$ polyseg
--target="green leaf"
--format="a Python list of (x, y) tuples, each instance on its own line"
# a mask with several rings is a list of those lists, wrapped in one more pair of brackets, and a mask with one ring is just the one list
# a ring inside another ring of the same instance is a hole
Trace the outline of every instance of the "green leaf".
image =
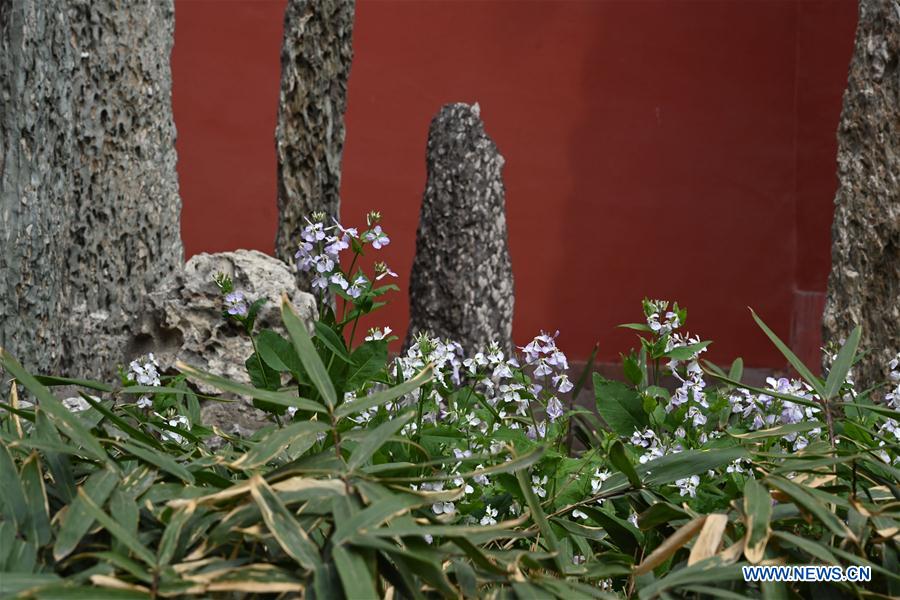
[(858, 326), (854, 328), (849, 337), (842, 347), (832, 365), (825, 384), (825, 395), (821, 396), (826, 400), (830, 400), (836, 397), (841, 387), (846, 380), (855, 358), (861, 335), (861, 328)]
[(772, 537), (794, 546), (810, 555), (811, 556), (820, 560), (827, 564), (838, 566), (841, 564), (835, 556), (823, 545), (813, 540), (798, 536), (785, 531), (772, 531)]
[(563, 567), (559, 554), (559, 542), (543, 510), (537, 497), (532, 488), (531, 482), (528, 477), (528, 471), (523, 469), (516, 472), (516, 477), (522, 494), (530, 509), (532, 518), (540, 531), (550, 552), (555, 553), (554, 560), (558, 570), (562, 571)]
[(609, 458), (610, 464), (625, 475), (631, 485), (637, 488), (642, 487), (642, 483), (634, 466), (626, 453), (624, 446), (620, 441), (616, 441), (611, 447), (609, 451)]
[(281, 378), (279, 372), (274, 369), (264, 362), (259, 354), (254, 352), (251, 356), (246, 359), (245, 364), (246, 371), (250, 377), (252, 383), (255, 387), (275, 391), (281, 386)]
[(643, 402), (640, 394), (622, 383), (607, 380), (598, 373), (594, 373), (594, 388), (598, 411), (609, 427), (620, 436), (631, 436), (636, 429), (645, 429), (648, 424), (648, 417), (643, 408)]
[(89, 497), (95, 505), (102, 506), (109, 497), (118, 482), (118, 476), (108, 468), (93, 473), (79, 490), (72, 503), (68, 506), (53, 548), (53, 558), (58, 561), (69, 555), (92, 526), (94, 521), (83, 497)]
[(375, 528), (391, 518), (407, 513), (411, 508), (432, 503), (426, 498), (409, 494), (397, 494), (379, 500), (363, 510), (356, 513), (349, 519), (336, 523), (336, 529), (332, 539), (333, 545), (342, 543), (353, 535), (367, 535), (369, 529)]
[(378, 599), (378, 595), (372, 575), (366, 564), (365, 559), (356, 552), (343, 546), (335, 546), (332, 551), (332, 556), (344, 590), (345, 598), (358, 600)]
[[(40, 458), (37, 453), (33, 453), (24, 463), (21, 474), (21, 483), (29, 512), (29, 521), (30, 527), (33, 532), (33, 540), (39, 547), (47, 544), (51, 537), (51, 531), (48, 499), (43, 479)], [(9, 487), (4, 483), (2, 488), (5, 494)]]
[(384, 423), (374, 429), (367, 432), (358, 445), (352, 452), (347, 464), (348, 470), (352, 471), (360, 467), (370, 459), (375, 453), (380, 448), (393, 436), (403, 428), (413, 417), (414, 413), (408, 412)]
[(332, 353), (346, 363), (352, 363), (351, 357), (346, 348), (342, 338), (330, 327), (321, 321), (316, 321), (315, 326), (316, 338), (320, 340), (325, 347), (329, 349)]
[(748, 560), (752, 563), (758, 563), (763, 559), (770, 532), (770, 521), (773, 508), (772, 499), (767, 489), (753, 478), (749, 478), (744, 487), (744, 513), (746, 518), (747, 536), (744, 553)]
[(342, 404), (334, 411), (337, 417), (345, 417), (384, 404), (411, 392), (428, 382), (432, 379), (433, 373), (430, 366), (419, 373), (414, 377), (391, 388), (361, 397)]
[(273, 330), (265, 329), (260, 332), (256, 339), (257, 349), (264, 362), (273, 369), (279, 372), (289, 372), (298, 375), (302, 370), (302, 365), (290, 341), (289, 341)]
[(383, 370), (387, 360), (387, 342), (383, 340), (365, 342), (355, 350), (351, 357), (352, 365), (347, 373), (346, 390), (354, 390), (366, 383)]
[(162, 450), (162, 445), (154, 438), (130, 424), (101, 403), (89, 395), (81, 392), (80, 396), (96, 410), (102, 414), (116, 426), (131, 437), (142, 441), (158, 450)]
[(733, 362), (729, 371), (728, 376), (731, 379), (739, 382), (743, 374), (743, 369), (744, 367), (742, 358), (736, 358)]
[(266, 464), (293, 443), (309, 438), (315, 439), (316, 434), (329, 430), (329, 425), (325, 423), (316, 421), (301, 421), (289, 425), (273, 432), (251, 447), (249, 451), (232, 463), (232, 467), (247, 470), (254, 469)]
[(154, 466), (173, 475), (186, 483), (190, 484), (194, 484), (194, 477), (186, 468), (179, 464), (167, 454), (152, 449), (146, 448), (135, 440), (131, 442), (115, 442), (119, 447), (146, 463)]
[(85, 492), (83, 488), (79, 490), (79, 498), (82, 502), (86, 513), (101, 524), (116, 539), (121, 542), (139, 558), (149, 565), (152, 566), (156, 564), (156, 559), (153, 553), (147, 548), (135, 537), (122, 526), (108, 515), (96, 504), (92, 500)]
[(15, 523), (20, 533), (24, 534), (26, 521), (29, 515), (28, 503), (26, 497), (18, 471), (5, 443), (0, 445), (0, 491), (0, 507), (6, 518)]
[(802, 487), (791, 481), (780, 477), (772, 476), (765, 479), (769, 485), (781, 491), (791, 498), (796, 504), (810, 513), (835, 534), (841, 538), (845, 537), (856, 538), (846, 526), (826, 505), (822, 503)]
[(28, 590), (49, 585), (60, 581), (60, 577), (52, 573), (22, 573), (0, 572), (0, 597), (5, 598), (18, 597)]
[(336, 403), (336, 392), (327, 370), (313, 344), (305, 324), (301, 321), (289, 299), (285, 296), (282, 300), (282, 318), (298, 356), (304, 368), (312, 383), (324, 400), (329, 410), (333, 410)]
[(691, 344), (674, 348), (664, 353), (663, 356), (678, 360), (690, 360), (698, 353), (705, 348), (711, 343), (709, 340), (697, 343)]
[(745, 449), (736, 446), (728, 448), (717, 448), (713, 450), (687, 450), (679, 453), (667, 455), (647, 462), (639, 466), (638, 470), (643, 476), (644, 485), (648, 487), (668, 484), (677, 480), (695, 475), (700, 475), (733, 462), (739, 458), (744, 458), (748, 455)]
[(164, 531), (158, 547), (158, 564), (162, 566), (170, 564), (176, 550), (184, 526), (193, 514), (194, 509), (194, 505), (188, 504), (176, 510), (172, 516)]
[(751, 310), (751, 314), (756, 322), (774, 344), (790, 363), (801, 377), (816, 391), (820, 398), (826, 398), (825, 390), (821, 382), (785, 344), (778, 337), (762, 320), (755, 312)]
[(259, 508), (267, 527), (284, 551), (303, 567), (311, 571), (318, 571), (321, 567), (321, 559), (318, 547), (311, 541), (307, 533), (294, 516), (281, 501), (277, 495), (261, 477), (257, 475), (250, 480), (250, 490), (253, 498)]
[(287, 407), (294, 407), (302, 410), (323, 413), (328, 412), (322, 405), (311, 400), (299, 397), (293, 392), (265, 390), (237, 383), (222, 377), (201, 371), (182, 362), (177, 362), (176, 366), (180, 371), (190, 378), (199, 380), (220, 390)]
[(72, 442), (81, 446), (88, 455), (102, 462), (108, 462), (109, 458), (99, 443), (81, 421), (31, 375), (11, 356), (4, 349), (0, 347), (0, 364), (6, 370), (33, 394), (38, 401), (39, 407), (47, 413), (57, 426)]

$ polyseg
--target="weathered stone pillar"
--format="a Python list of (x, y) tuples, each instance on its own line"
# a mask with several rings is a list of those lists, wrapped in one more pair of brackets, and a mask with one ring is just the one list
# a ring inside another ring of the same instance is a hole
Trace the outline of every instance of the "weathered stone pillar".
[(176, 174), (175, 130), (172, 118), (170, 56), (173, 42), (174, 12), (172, 0), (132, 2), (125, 8), (116, 0), (8, 0), (0, 3), (0, 344), (32, 370), (78, 376), (106, 377), (115, 373), (116, 363), (124, 362), (128, 324), (145, 296), (168, 272), (180, 267), (183, 261), (179, 222), (181, 205)]
[(486, 135), (478, 106), (459, 103), (444, 106), (431, 123), (427, 146), (427, 178), (417, 235), (416, 252), (410, 280), (410, 323), (406, 346), (417, 332), (424, 331), (460, 342), (466, 351), (472, 352), (483, 348), (494, 339), (505, 349), (511, 348), (512, 319), (514, 298), (512, 269), (507, 243), (507, 229), (505, 213), (505, 192), (501, 174), (504, 160), (493, 141)]
[(870, 352), (855, 370), (857, 380), (863, 388), (883, 380), (887, 363), (900, 349), (900, 68), (900, 14), (897, 3), (883, 0), (861, 0), (855, 45), (838, 133), (838, 170), (839, 182), (832, 233), (832, 266), (824, 318), (824, 338), (838, 341), (847, 336), (855, 325), (863, 327), (862, 348)]
[[(344, 119), (348, 80), (352, 57), (352, 34), (355, 4), (354, 0), (289, 0), (285, 13), (283, 46), (281, 55), (282, 73), (276, 137), (279, 221), (276, 239), (276, 256), (293, 265), (300, 230), (310, 212), (321, 211), (332, 217), (338, 217), (340, 202), (341, 161), (345, 136)], [(298, 276), (302, 289), (308, 289), (311, 279), (299, 272)]]

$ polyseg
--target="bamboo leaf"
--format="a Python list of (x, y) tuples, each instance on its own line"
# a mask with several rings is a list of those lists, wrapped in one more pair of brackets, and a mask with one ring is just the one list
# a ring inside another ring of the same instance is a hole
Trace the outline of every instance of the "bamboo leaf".
[(267, 527), (284, 551), (306, 570), (315, 571), (321, 569), (322, 564), (318, 547), (312, 542), (304, 529), (301, 525), (285, 506), (271, 488), (260, 476), (256, 475), (250, 481), (250, 491), (254, 500), (259, 508)]
[(147, 548), (135, 537), (100, 508), (85, 492), (83, 488), (79, 490), (79, 499), (81, 499), (86, 513), (101, 524), (115, 538), (121, 542), (139, 558), (147, 564), (152, 566), (156, 564), (156, 559), (153, 553)]
[(816, 391), (820, 398), (827, 398), (825, 390), (821, 382), (786, 345), (780, 339), (762, 320), (751, 308), (751, 313), (755, 321), (774, 344), (790, 363), (801, 377)]
[(305, 324), (301, 321), (289, 299), (285, 293), (282, 299), (282, 318), (298, 356), (313, 385), (324, 400), (329, 410), (333, 410), (336, 403), (336, 392), (327, 370), (313, 344)]
[(528, 471), (523, 469), (516, 472), (516, 476), (520, 489), (531, 512), (532, 517), (542, 534), (549, 549), (554, 555), (554, 561), (559, 571), (564, 571), (559, 554), (559, 542), (553, 530), (550, 525), (544, 512), (528, 478)]
[(116, 444), (124, 450), (146, 463), (154, 466), (173, 475), (188, 484), (193, 484), (195, 480), (193, 476), (186, 468), (179, 464), (167, 454), (146, 448), (141, 445), (136, 441), (129, 442), (117, 442)]
[(323, 413), (327, 412), (325, 407), (311, 400), (299, 397), (293, 392), (266, 390), (233, 382), (225, 378), (202, 371), (182, 362), (176, 362), (176, 368), (190, 378), (203, 382), (223, 391), (287, 407), (294, 407), (301, 410)]
[(772, 511), (772, 499), (767, 489), (754, 479), (749, 478), (744, 487), (744, 511), (747, 533), (745, 538), (744, 555), (750, 563), (757, 564), (763, 559), (767, 543), (771, 533), (770, 522)]
[(103, 469), (92, 474), (78, 491), (72, 503), (68, 505), (59, 530), (53, 549), (53, 557), (58, 561), (69, 555), (92, 526), (94, 521), (83, 498), (88, 496), (96, 506), (102, 506), (109, 497), (118, 482), (117, 475), (108, 469)]
[(413, 391), (431, 380), (433, 375), (432, 368), (428, 366), (414, 377), (391, 388), (381, 391), (341, 404), (335, 411), (336, 416), (345, 417), (384, 404), (409, 393)]
[(81, 446), (91, 457), (107, 463), (109, 459), (102, 447), (92, 434), (74, 414), (70, 411), (41, 384), (32, 376), (11, 356), (4, 349), (0, 347), (0, 364), (6, 370), (32, 393), (37, 400), (40, 408), (45, 411), (58, 427), (73, 443)]
[(357, 600), (377, 600), (379, 596), (376, 590), (374, 580), (364, 558), (357, 553), (343, 546), (335, 546), (332, 551), (334, 561), (346, 598)]
[[(29, 513), (29, 523), (34, 535), (33, 541), (39, 546), (47, 545), (51, 537), (49, 506), (39, 454), (35, 452), (31, 454), (22, 467), (21, 476), (21, 482)], [(8, 488), (4, 484), (0, 484), (5, 493)]]
[(388, 440), (405, 426), (414, 416), (413, 412), (408, 412), (384, 423), (372, 430), (367, 432), (356, 448), (355, 447), (347, 463), (348, 470), (352, 471), (360, 467), (370, 459), (380, 447), (384, 445)]
[(825, 385), (825, 395), (821, 397), (826, 400), (830, 400), (836, 397), (842, 385), (846, 380), (855, 358), (861, 335), (861, 329), (858, 325), (853, 330), (839, 352), (830, 369)]
[(28, 504), (25, 493), (18, 471), (6, 444), (0, 442), (0, 491), (0, 508), (9, 520), (15, 524), (20, 533), (24, 534), (29, 512)]
[(648, 556), (639, 565), (634, 568), (634, 575), (639, 576), (650, 572), (670, 557), (678, 550), (685, 545), (699, 533), (703, 526), (707, 517), (701, 516), (692, 520), (677, 530), (665, 540)]
[(724, 514), (716, 513), (707, 516), (699, 535), (690, 552), (687, 565), (691, 566), (701, 561), (716, 555), (721, 544), (725, 529), (728, 523), (728, 516)]
[(254, 445), (249, 451), (232, 463), (231, 467), (247, 470), (254, 469), (267, 463), (281, 453), (285, 448), (294, 443), (310, 438), (315, 439), (316, 435), (329, 429), (326, 423), (315, 421), (301, 421), (289, 425), (273, 432)]

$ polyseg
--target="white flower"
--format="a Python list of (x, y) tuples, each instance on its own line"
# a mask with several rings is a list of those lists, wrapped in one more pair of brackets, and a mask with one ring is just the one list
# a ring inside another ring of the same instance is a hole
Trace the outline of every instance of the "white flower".
[(432, 509), (434, 513), (440, 515), (440, 514), (453, 515), (455, 512), (455, 504), (452, 502), (438, 502), (432, 505)]
[(331, 275), (330, 282), (336, 285), (345, 291), (347, 289), (349, 284), (344, 277), (342, 273), (338, 272)]
[(684, 496), (688, 495), (692, 498), (696, 496), (696, 491), (700, 481), (699, 476), (693, 475), (688, 478), (679, 479), (675, 481), (675, 484), (679, 489), (680, 496)]
[(372, 243), (372, 246), (376, 249), (380, 249), (390, 243), (390, 239), (383, 231), (381, 225), (376, 225), (372, 230), (364, 234), (364, 240)]
[(137, 401), (136, 406), (141, 409), (147, 409), (151, 408), (153, 404), (151, 399), (147, 396), (141, 396)]
[(587, 519), (588, 515), (582, 511), (578, 509), (574, 509), (571, 514), (574, 518)]
[(358, 298), (364, 291), (364, 286), (369, 282), (363, 275), (359, 275), (354, 281), (352, 286), (346, 291), (348, 295), (353, 298)]
[(537, 476), (532, 476), (532, 490), (538, 497), (542, 498), (546, 497), (547, 493), (543, 486), (547, 484), (548, 478), (546, 475), (541, 478)]
[[(172, 427), (177, 427), (183, 429), (190, 429), (190, 425), (188, 419), (182, 415), (177, 415), (177, 416), (167, 421), (168, 425)], [(184, 440), (183, 436), (175, 432), (167, 430), (162, 430), (161, 434), (162, 440), (169, 440), (179, 444), (183, 442)], [(157, 413), (157, 416), (161, 417), (162, 416)]]
[(149, 353), (146, 357), (141, 357), (132, 361), (129, 366), (129, 371), (126, 375), (127, 379), (143, 386), (160, 386), (161, 384), (158, 368), (158, 364), (153, 353)]
[(553, 382), (556, 387), (559, 393), (566, 393), (572, 390), (574, 386), (570, 381), (567, 374), (562, 373), (553, 377)]
[(328, 286), (328, 279), (326, 276), (319, 274), (313, 280), (311, 284), (313, 289), (326, 289)]
[(584, 556), (582, 555), (574, 555), (572, 560), (573, 564), (578, 565), (584, 564), (586, 560)]
[(547, 415), (551, 422), (553, 422), (562, 416), (564, 412), (563, 406), (559, 400), (554, 396), (549, 399), (546, 410)]
[(599, 492), (603, 484), (611, 475), (608, 470), (601, 471), (598, 467), (595, 472), (591, 481), (592, 494), (595, 494)]
[[(70, 412), (82, 412), (91, 408), (91, 405), (83, 397), (71, 397), (63, 400), (62, 403)], [(91, 398), (96, 401), (100, 399), (92, 396)]]
[(495, 525), (497, 522), (496, 518), (498, 515), (497, 509), (493, 509), (490, 504), (486, 506), (485, 515), (481, 518), (480, 523), (481, 525), (486, 526)]
[(368, 334), (365, 338), (365, 341), (373, 341), (382, 340), (392, 332), (392, 329), (389, 327), (385, 327), (384, 330), (377, 328), (373, 328), (369, 330)]

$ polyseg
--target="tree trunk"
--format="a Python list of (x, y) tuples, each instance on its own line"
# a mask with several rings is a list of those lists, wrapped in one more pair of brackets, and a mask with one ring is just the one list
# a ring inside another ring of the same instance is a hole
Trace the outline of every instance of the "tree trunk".
[(832, 265), (824, 321), (825, 340), (841, 341), (857, 324), (862, 326), (862, 349), (870, 352), (854, 370), (860, 390), (884, 380), (888, 361), (900, 350), (900, 176), (900, 72), (897, 65), (900, 54), (900, 15), (895, 2), (880, 0), (861, 0), (855, 45), (838, 133), (838, 165), (839, 187), (836, 197), (833, 227)]
[(1, 0), (0, 5), (0, 243), (0, 344), (31, 369), (75, 376), (108, 376), (125, 357), (128, 327), (144, 296), (165, 274), (182, 265), (174, 127), (171, 109), (171, 78), (169, 60), (173, 41), (174, 11), (172, 0), (146, 0), (123, 5), (115, 0)]
[[(339, 217), (340, 198), (341, 162), (345, 133), (343, 118), (346, 107), (347, 84), (352, 57), (352, 34), (355, 0), (289, 0), (285, 15), (280, 99), (276, 132), (279, 222), (276, 240), (276, 255), (293, 266), (300, 230), (310, 212), (321, 211), (334, 218)], [(298, 280), (303, 289), (308, 289), (312, 280), (299, 273)]]

